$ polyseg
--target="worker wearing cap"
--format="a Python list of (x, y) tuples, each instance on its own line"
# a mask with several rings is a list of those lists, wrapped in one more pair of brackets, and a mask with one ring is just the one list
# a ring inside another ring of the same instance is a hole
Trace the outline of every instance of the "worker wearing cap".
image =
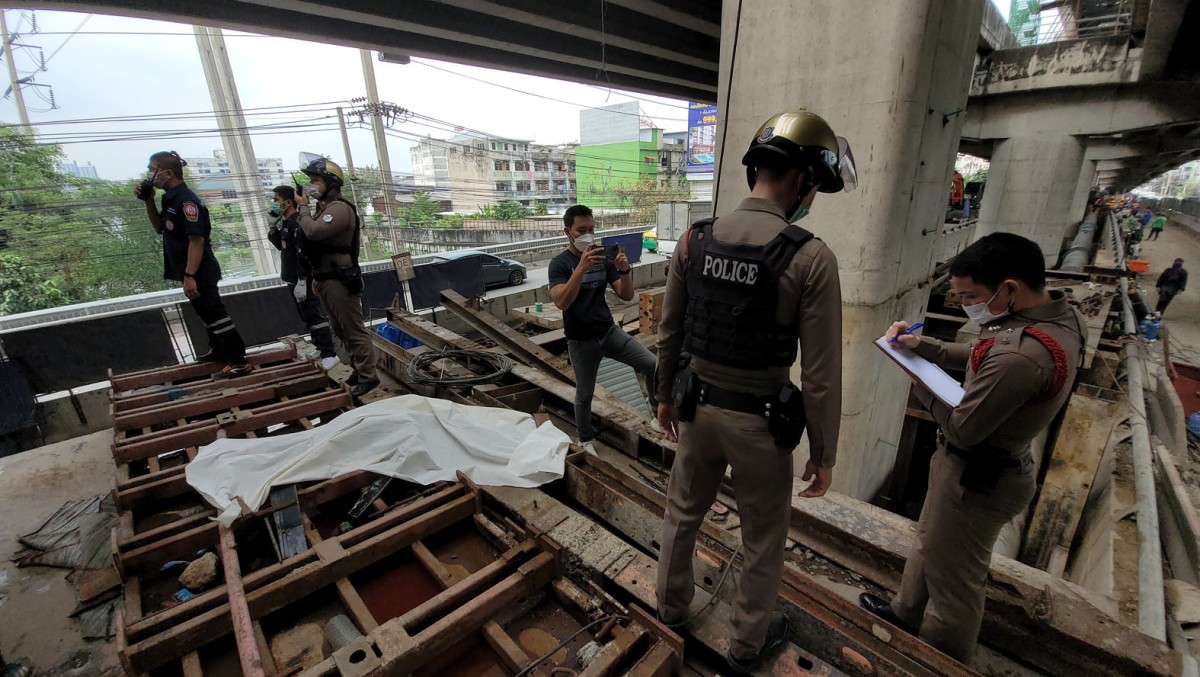
[[(135, 196), (146, 203), (148, 220), (163, 239), (164, 278), (182, 282), (182, 288), (192, 307), (205, 326), (209, 348), (198, 360), (223, 362), (225, 366), (212, 376), (219, 379), (239, 377), (253, 372), (257, 367), (247, 361), (245, 344), (221, 298), (218, 287), (222, 272), (211, 246), (211, 225), (208, 208), (184, 181), (183, 168), (187, 163), (174, 151), (160, 151), (150, 157), (146, 179), (135, 188)], [(155, 203), (155, 189), (164, 189), (161, 212)]]
[[(296, 192), (295, 203), (299, 213), (299, 223), (306, 241), (303, 253), (311, 268), (318, 292), (328, 312), (335, 333), (350, 353), (355, 373), (348, 379), (354, 397), (361, 397), (379, 385), (371, 332), (364, 326), (362, 302), (363, 281), (358, 259), (361, 225), (356, 208), (340, 194), (345, 175), (339, 166), (327, 158), (315, 158), (302, 171), (310, 180), (305, 190)], [(310, 215), (309, 198), (317, 200), (317, 213)]]
[(1030, 441), (1050, 424), (1070, 396), (1077, 371), (1083, 364), (1087, 328), (1080, 313), (1068, 304), (1062, 292), (1047, 290), (1043, 253), (1035, 242), (1011, 233), (991, 233), (956, 255), (949, 270), (952, 287), (961, 294), (965, 314), (980, 327), (979, 339), (973, 343), (948, 343), (910, 333), (907, 322), (892, 323), (885, 337), (939, 366), (966, 372), (962, 400), (952, 407), (919, 383), (912, 390), (939, 425), (937, 449), (931, 460), (926, 498), (898, 593), (890, 604), (869, 592), (859, 596), (862, 606), (890, 622), (905, 628), (943, 652), (965, 663), (969, 659), (981, 626), (991, 553), (1002, 526), (1028, 507), (1036, 488), (1036, 468), (1028, 449)]
[[(747, 674), (788, 635), (786, 617), (772, 613), (781, 579), (793, 479), (792, 452), (807, 429), (810, 454), (802, 478), (813, 481), (799, 496), (818, 497), (829, 489), (838, 441), (841, 410), (841, 299), (837, 260), (826, 244), (795, 223), (806, 215), (817, 193), (852, 189), (857, 183), (848, 146), (820, 116), (803, 110), (773, 116), (760, 128), (744, 157), (751, 194), (731, 214), (694, 223), (678, 246), (670, 266), (659, 333), (657, 391), (660, 424), (669, 439), (679, 442), (670, 477), (657, 580), (658, 616), (670, 626), (688, 622), (694, 592), (693, 553), (696, 535), (729, 465), (741, 520), (744, 562), (734, 601), (727, 661), (736, 674)], [(791, 383), (789, 372), (800, 350), (802, 391)]]

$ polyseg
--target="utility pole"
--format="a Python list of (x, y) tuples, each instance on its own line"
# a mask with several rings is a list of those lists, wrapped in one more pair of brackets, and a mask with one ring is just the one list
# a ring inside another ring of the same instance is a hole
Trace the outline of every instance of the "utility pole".
[(22, 84), (18, 76), (15, 63), (13, 45), (15, 38), (10, 38), (4, 12), (0, 8), (0, 37), (3, 41), (3, 52), (7, 66), (11, 89), (18, 112), (21, 123), (24, 127), (27, 134), (33, 133), (25, 103), (22, 90)]
[(262, 276), (278, 273), (275, 256), (267, 240), (268, 227), (264, 209), (266, 192), (260, 182), (256, 157), (253, 150), (221, 29), (198, 26), (193, 26), (202, 64), (225, 150), (230, 166), (247, 236), (250, 241), (257, 270)]
[(393, 220), (395, 213), (393, 181), (382, 113), (374, 71), (371, 50), (361, 49), (360, 54), (368, 102), (368, 108), (371, 114), (372, 126), (384, 190), (385, 214), (388, 218), (389, 238), (393, 249), (396, 245), (393, 228)]
[[(337, 111), (341, 135), (348, 173), (348, 185), (351, 201), (359, 211), (360, 215), (365, 211), (357, 199), (357, 193), (355, 185), (357, 180), (348, 137), (343, 108), (338, 106)], [(360, 230), (361, 245), (367, 261), (371, 261), (366, 232)]]

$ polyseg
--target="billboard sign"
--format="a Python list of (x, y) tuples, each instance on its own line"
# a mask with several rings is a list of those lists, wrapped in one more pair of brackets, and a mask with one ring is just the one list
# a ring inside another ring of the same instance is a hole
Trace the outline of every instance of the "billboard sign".
[(690, 103), (688, 118), (687, 170), (699, 172), (713, 171), (715, 159), (716, 125), (717, 119), (717, 105), (698, 103)]

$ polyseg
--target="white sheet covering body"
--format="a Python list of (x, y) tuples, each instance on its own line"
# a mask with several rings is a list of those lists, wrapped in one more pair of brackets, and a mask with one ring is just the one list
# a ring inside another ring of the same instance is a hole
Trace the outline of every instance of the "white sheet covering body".
[(538, 428), (530, 415), (510, 410), (466, 405), (412, 395), (381, 400), (352, 410), (320, 427), (292, 434), (254, 439), (222, 439), (200, 448), (197, 457), (185, 467), (187, 482), (223, 513), (219, 519), (229, 525), (239, 514), (238, 496), (251, 510), (262, 506), (272, 486), (328, 479), (361, 469), (425, 485), (454, 480), (459, 470), (480, 485), (535, 487), (562, 477), (570, 438), (548, 421)]

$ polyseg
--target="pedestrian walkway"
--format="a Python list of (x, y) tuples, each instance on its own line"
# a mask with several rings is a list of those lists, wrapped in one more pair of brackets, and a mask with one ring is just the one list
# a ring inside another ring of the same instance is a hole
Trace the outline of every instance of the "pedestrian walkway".
[[(1184, 258), (1184, 267), (1191, 271), (1193, 281), (1200, 272), (1200, 234), (1173, 220), (1169, 220), (1159, 239), (1142, 242), (1140, 257), (1150, 262), (1149, 271), (1138, 277), (1148, 305), (1152, 308), (1157, 300), (1154, 284), (1159, 274), (1177, 258)], [(1171, 341), (1172, 359), (1200, 365), (1200, 286), (1190, 283), (1188, 289), (1175, 297), (1164, 314)]]

